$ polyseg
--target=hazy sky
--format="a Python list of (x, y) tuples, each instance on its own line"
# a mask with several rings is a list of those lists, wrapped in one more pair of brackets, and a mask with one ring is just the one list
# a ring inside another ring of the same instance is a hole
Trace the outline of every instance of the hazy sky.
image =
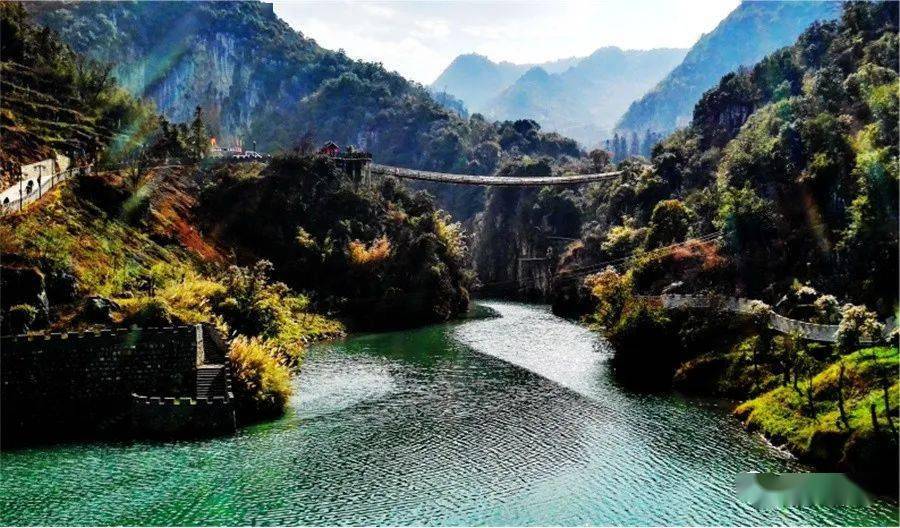
[(427, 84), (433, 81), (456, 55), (475, 51), (497, 61), (504, 60), (519, 63), (541, 62), (558, 58), (587, 55), (598, 47), (612, 45), (627, 49), (643, 49), (659, 47), (689, 47), (704, 33), (710, 31), (738, 4), (740, 0), (577, 0), (565, 1), (433, 0), (413, 1), (403, 0), (331, 1), (274, 1), (276, 13), (296, 29), (328, 49), (343, 48), (351, 57), (379, 62), (411, 79)]

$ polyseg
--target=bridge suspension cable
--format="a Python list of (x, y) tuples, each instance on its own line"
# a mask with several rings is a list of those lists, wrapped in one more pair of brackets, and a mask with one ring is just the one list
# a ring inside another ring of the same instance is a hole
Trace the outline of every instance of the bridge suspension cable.
[(471, 185), (492, 186), (536, 186), (575, 185), (618, 178), (622, 175), (624, 171), (617, 171), (587, 174), (570, 174), (557, 176), (535, 177), (454, 174), (410, 169), (370, 163), (367, 169), (371, 174), (394, 177), (402, 179)]

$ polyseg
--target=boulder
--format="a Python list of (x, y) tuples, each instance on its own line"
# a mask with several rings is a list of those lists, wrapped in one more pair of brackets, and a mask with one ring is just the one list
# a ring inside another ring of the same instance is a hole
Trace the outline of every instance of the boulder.
[(59, 303), (61, 304), (70, 303), (76, 300), (78, 292), (78, 287), (77, 278), (71, 273), (67, 271), (52, 271), (46, 275), (46, 289), (48, 297), (52, 300), (54, 304)]
[(46, 325), (49, 314), (49, 300), (46, 292), (44, 276), (36, 267), (23, 267), (1, 266), (0, 271), (0, 309), (5, 314), (12, 306), (23, 305), (30, 305), (36, 309), (35, 319), (31, 327), (33, 329)]
[(110, 324), (112, 321), (112, 313), (119, 308), (115, 302), (101, 296), (92, 295), (88, 297), (83, 301), (80, 314), (82, 319), (88, 322), (102, 324)]

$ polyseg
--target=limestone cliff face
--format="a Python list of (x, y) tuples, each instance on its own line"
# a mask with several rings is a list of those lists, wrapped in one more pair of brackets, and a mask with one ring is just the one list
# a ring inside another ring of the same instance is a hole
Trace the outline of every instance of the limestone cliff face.
[(269, 5), (256, 2), (194, 2), (122, 3), (44, 3), (27, 5), (38, 21), (56, 30), (77, 51), (114, 66), (113, 73), (129, 91), (152, 100), (163, 115), (176, 122), (189, 120), (197, 106), (203, 106), (211, 132), (227, 140), (240, 137), (247, 143), (252, 132), (264, 128), (263, 122), (291, 112), (300, 100), (312, 93), (327, 78), (354, 65), (346, 56), (324, 50), (277, 18)]
[(207, 37), (201, 34), (188, 45), (192, 51), (174, 59), (162, 76), (156, 68), (145, 65), (136, 69), (127, 64), (117, 66), (116, 73), (127, 76), (129, 88), (146, 96), (154, 101), (161, 112), (173, 121), (185, 121), (190, 119), (196, 106), (202, 106), (208, 115), (215, 132), (227, 138), (245, 136), (251, 130), (254, 115), (263, 107), (271, 107), (288, 102), (283, 85), (262, 97), (264, 80), (259, 78), (253, 68), (252, 53), (246, 49), (247, 42), (240, 41), (233, 34), (215, 33)]
[(547, 253), (550, 243), (544, 234), (546, 230), (539, 227), (527, 218), (528, 211), (532, 209), (537, 191), (530, 189), (500, 189), (490, 194), (485, 211), (474, 220), (473, 255), (474, 266), (484, 294), (536, 299), (546, 299), (550, 291), (555, 252)]

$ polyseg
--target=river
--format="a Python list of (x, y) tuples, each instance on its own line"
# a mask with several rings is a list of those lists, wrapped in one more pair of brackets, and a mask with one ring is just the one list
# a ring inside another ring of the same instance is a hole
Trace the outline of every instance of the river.
[(735, 498), (734, 478), (741, 471), (800, 471), (806, 469), (742, 430), (723, 405), (669, 394), (650, 395), (631, 392), (617, 385), (607, 367), (610, 351), (602, 339), (578, 325), (553, 316), (545, 307), (501, 302), (483, 302), (500, 317), (482, 318), (400, 332), (362, 335), (312, 349), (296, 382), (296, 394), (284, 419), (245, 428), (233, 436), (201, 441), (69, 444), (1, 453), (0, 524), (183, 525), (311, 524), (578, 525), (588, 524), (897, 525), (897, 506), (880, 500), (868, 508), (812, 508), (758, 511)]

